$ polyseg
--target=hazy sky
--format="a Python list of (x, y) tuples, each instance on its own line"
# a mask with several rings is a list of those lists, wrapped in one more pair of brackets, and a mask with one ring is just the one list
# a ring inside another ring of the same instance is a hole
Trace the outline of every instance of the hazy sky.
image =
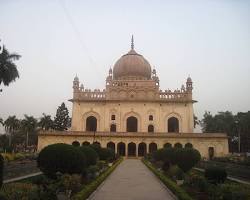
[(192, 78), (194, 83), (193, 97), (199, 102), (194, 105), (196, 115), (201, 118), (205, 110), (215, 112), (229, 110), (234, 112), (250, 110), (250, 1), (228, 0), (189, 1), (185, 0), (161, 1), (96, 1), (92, 0), (88, 1), (44, 0), (39, 1), (11, 0), (0, 0), (0, 37), (10, 52), (16, 52), (23, 56), (17, 63), (21, 78), (8, 87), (2, 87), (3, 91), (0, 95), (0, 117), (5, 118), (11, 115), (16, 115), (21, 118), (25, 113), (39, 118), (43, 112), (54, 116), (58, 105), (65, 101), (71, 111), (71, 103), (66, 101), (72, 97), (72, 82), (76, 73), (85, 87), (92, 89), (105, 87), (105, 80), (109, 69), (121, 56), (129, 51), (131, 34), (134, 34), (136, 51), (144, 56), (157, 71), (160, 81), (161, 89), (175, 89), (184, 84), (189, 74)]

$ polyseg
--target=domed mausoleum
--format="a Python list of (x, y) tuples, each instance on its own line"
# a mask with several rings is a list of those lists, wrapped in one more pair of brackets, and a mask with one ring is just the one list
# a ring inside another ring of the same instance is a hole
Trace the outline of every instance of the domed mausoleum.
[(105, 87), (103, 90), (98, 89), (92, 90), (85, 88), (83, 84), (80, 85), (78, 77), (75, 77), (73, 81), (73, 98), (69, 100), (73, 103), (72, 114), (72, 122), (70, 131), (60, 132), (52, 131), (40, 132), (38, 142), (38, 151), (50, 144), (57, 143), (79, 143), (79, 145), (86, 145), (94, 142), (99, 144), (104, 147), (112, 148), (118, 154), (124, 156), (143, 156), (165, 146), (192, 146), (200, 151), (201, 155), (204, 157), (222, 156), (228, 154), (228, 141), (226, 135), (221, 133), (194, 133), (194, 118), (193, 105), (196, 101), (192, 98), (193, 86), (192, 78), (188, 77), (185, 84), (181, 85), (180, 89), (172, 90), (164, 90), (160, 89), (159, 79), (155, 69), (152, 70), (150, 63), (141, 55), (135, 51), (133, 37), (132, 38), (130, 50), (116, 61), (113, 68), (109, 69)]

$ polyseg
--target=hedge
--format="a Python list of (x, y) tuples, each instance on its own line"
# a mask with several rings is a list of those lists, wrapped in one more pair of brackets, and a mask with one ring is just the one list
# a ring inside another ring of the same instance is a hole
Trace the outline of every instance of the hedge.
[(142, 162), (157, 176), (167, 187), (168, 188), (177, 196), (179, 200), (193, 200), (183, 189), (176, 185), (177, 184), (170, 179), (166, 177), (163, 173), (159, 171), (155, 168), (154, 167), (150, 162), (144, 159), (142, 159)]
[(0, 188), (1, 188), (3, 181), (3, 172), (4, 164), (4, 160), (1, 154), (0, 155)]
[(84, 187), (81, 191), (74, 196), (73, 197), (72, 199), (75, 200), (84, 200), (88, 198), (97, 188), (115, 169), (122, 161), (123, 160), (121, 157), (120, 159), (116, 161), (113, 165), (101, 174), (94, 180), (85, 186)]
[(85, 145), (78, 148), (85, 154), (86, 158), (86, 162), (87, 166), (94, 165), (95, 165), (98, 159), (98, 155), (96, 151), (92, 148), (89, 146), (87, 146)]
[(58, 172), (72, 174), (76, 174), (74, 173), (81, 174), (82, 172), (86, 166), (86, 158), (84, 154), (80, 149), (75, 147), (71, 145), (59, 143), (58, 144), (54, 144), (46, 146), (39, 154), (37, 161), (38, 167), (44, 174), (51, 178), (56, 178), (56, 173)]

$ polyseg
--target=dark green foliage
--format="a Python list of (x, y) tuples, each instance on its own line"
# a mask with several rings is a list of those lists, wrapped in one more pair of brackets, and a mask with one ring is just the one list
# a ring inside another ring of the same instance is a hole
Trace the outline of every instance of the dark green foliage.
[(115, 159), (115, 153), (112, 149), (108, 148), (104, 148), (100, 147), (101, 146), (97, 144), (93, 144), (89, 146), (94, 149), (97, 153), (99, 157), (100, 160), (103, 160), (110, 161)]
[(176, 164), (185, 172), (189, 171), (191, 168), (195, 166), (200, 159), (201, 158), (200, 154), (196, 149), (190, 148), (162, 148), (164, 149), (160, 149), (153, 153), (153, 157), (154, 161), (159, 161), (168, 162), (172, 165), (174, 165)]
[(202, 131), (204, 132), (211, 133), (222, 132), (227, 133), (230, 138), (229, 141), (229, 145), (230, 151), (235, 152), (233, 151), (238, 151), (238, 139), (239, 141), (238, 135), (240, 131), (241, 138), (240, 136), (241, 142), (241, 152), (245, 152), (249, 150), (250, 140), (250, 125), (249, 127), (250, 121), (250, 111), (246, 112), (239, 112), (235, 115), (232, 114), (232, 112), (227, 111), (225, 112), (218, 112), (217, 114), (213, 115), (209, 112), (205, 112), (201, 121)]
[(225, 169), (224, 168), (216, 167), (210, 167), (205, 170), (205, 176), (208, 181), (215, 184), (220, 183), (224, 183), (227, 177), (227, 174)]
[(87, 166), (94, 165), (95, 165), (98, 159), (98, 155), (96, 151), (92, 148), (89, 146), (85, 146), (87, 145), (79, 147), (81, 151), (85, 154), (86, 158), (86, 162)]
[(4, 163), (4, 159), (0, 153), (0, 188), (1, 188), (3, 181), (3, 173)]
[(71, 121), (70, 119), (68, 110), (64, 103), (62, 103), (61, 106), (59, 106), (57, 110), (55, 119), (54, 120), (54, 129), (56, 130), (63, 131), (68, 129), (69, 126), (70, 128), (70, 121)]
[(201, 156), (198, 150), (190, 148), (185, 148), (183, 149), (179, 149), (176, 151), (177, 161), (177, 165), (185, 172), (189, 171), (193, 167), (198, 163), (201, 158)]
[(16, 78), (19, 78), (19, 72), (18, 72), (16, 64), (15, 65), (14, 61), (19, 59), (21, 56), (17, 54), (14, 53), (10, 54), (4, 45), (2, 53), (0, 55), (0, 86), (3, 82), (3, 85), (8, 86), (11, 82), (15, 81)]
[(86, 158), (84, 154), (80, 149), (68, 144), (53, 144), (46, 147), (40, 152), (37, 160), (38, 166), (43, 173), (52, 178), (55, 178), (57, 172), (72, 174), (77, 173), (75, 174), (80, 174), (84, 169), (86, 166)]

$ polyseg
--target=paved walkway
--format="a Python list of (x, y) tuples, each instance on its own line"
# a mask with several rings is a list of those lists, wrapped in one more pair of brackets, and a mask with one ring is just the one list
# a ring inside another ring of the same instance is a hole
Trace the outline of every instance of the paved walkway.
[(171, 193), (149, 169), (138, 159), (125, 159), (115, 170), (104, 182), (89, 198), (91, 200), (171, 200), (175, 199)]

